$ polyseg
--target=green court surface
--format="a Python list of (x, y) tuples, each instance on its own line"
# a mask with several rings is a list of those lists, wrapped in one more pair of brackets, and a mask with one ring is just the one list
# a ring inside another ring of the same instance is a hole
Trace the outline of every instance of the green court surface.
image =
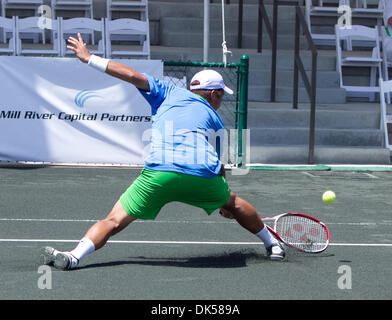
[[(227, 179), (232, 190), (255, 206), (262, 217), (288, 212), (300, 212), (315, 216), (326, 223), (331, 232), (331, 245), (322, 254), (310, 255), (287, 248), (287, 258), (282, 262), (272, 262), (266, 258), (264, 246), (258, 238), (244, 230), (234, 221), (223, 218), (216, 212), (209, 217), (200, 209), (177, 203), (171, 203), (164, 207), (155, 221), (137, 221), (111, 239), (105, 247), (86, 257), (77, 270), (67, 271), (41, 269), (38, 260), (39, 248), (49, 245), (61, 250), (71, 250), (94, 222), (105, 217), (117, 199), (139, 173), (140, 169), (118, 168), (95, 168), (43, 167), (39, 168), (0, 168), (0, 300), (46, 299), (67, 300), (91, 299), (114, 300), (339, 300), (390, 300), (392, 296), (391, 258), (392, 254), (392, 218), (391, 207), (392, 173), (379, 171), (337, 171), (297, 170), (293, 171), (253, 170), (244, 175), (234, 175), (228, 170)], [(321, 201), (322, 192), (333, 189), (337, 196), (335, 203), (326, 204)], [(45, 275), (46, 287), (41, 284)]]

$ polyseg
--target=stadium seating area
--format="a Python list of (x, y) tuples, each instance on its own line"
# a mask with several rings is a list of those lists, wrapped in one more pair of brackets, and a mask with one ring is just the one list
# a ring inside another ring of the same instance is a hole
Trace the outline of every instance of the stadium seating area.
[[(384, 73), (386, 69), (382, 66), (387, 62), (382, 60), (382, 46), (383, 44), (382, 37), (385, 33), (381, 28), (384, 24), (383, 17), (385, 4), (385, 0), (365, 0), (361, 1), (337, 0), (319, 0), (315, 1), (309, 0), (305, 0), (307, 24), (316, 45), (323, 46), (332, 46), (336, 48), (336, 68), (339, 73), (339, 77), (340, 87), (345, 89), (347, 96), (354, 97), (367, 97), (370, 101), (374, 101), (375, 97), (375, 92), (379, 92), (379, 88), (377, 76), (387, 80), (388, 76)], [(364, 68), (369, 67), (370, 79), (368, 84), (354, 84), (346, 85), (343, 79), (344, 73), (344, 68), (356, 68), (354, 67)]]
[[(106, 0), (106, 13), (98, 18), (94, 16), (94, 6), (97, 2), (90, 0), (53, 0), (49, 1), (39, 0), (1, 0), (0, 39), (2, 43), (0, 47), (0, 53), (12, 55), (65, 56), (70, 53), (66, 48), (66, 39), (70, 36), (80, 32), (93, 53), (106, 57), (122, 57), (150, 59), (150, 48), (148, 10), (147, 0), (130, 1), (114, 0)], [(125, 13), (125, 18), (119, 15)]]
[[(390, 162), (390, 147), (387, 143), (389, 114), (390, 95), (380, 96), (380, 80), (389, 80), (388, 69), (392, 65), (386, 58), (384, 43), (385, 36), (383, 14), (387, 0), (300, 0), (309, 30), (318, 49), (317, 80), (316, 161), (320, 163), (362, 163), (385, 164)], [(0, 35), (0, 55), (68, 56), (71, 52), (65, 49), (65, 38), (80, 31), (89, 47), (94, 53), (105, 57), (155, 59), (178, 61), (203, 61), (203, 1), (183, 0), (105, 0), (31, 0), (1, 0)], [(292, 110), (291, 105), (295, 15), (292, 6), (279, 6), (278, 36), (277, 95), (275, 103), (269, 102), (271, 51), (271, 43), (263, 27), (262, 53), (257, 52), (258, 0), (244, 1), (244, 12), (242, 47), (238, 49), (238, 0), (225, 1), (226, 40), (228, 48), (232, 53), (228, 62), (239, 62), (240, 56), (245, 53), (250, 56), (248, 125), (251, 129), (252, 163), (306, 163), (309, 111), (309, 100), (302, 82), (299, 91), (300, 110)], [(210, 7), (210, 43), (209, 62), (222, 62), (222, 13), (220, 0), (212, 0)], [(305, 70), (310, 71), (310, 56), (306, 42), (301, 40), (301, 50), (305, 63)], [(272, 0), (264, 0), (268, 15), (272, 21)], [(338, 23), (349, 24), (354, 28), (334, 28)], [(384, 98), (387, 103), (384, 114), (380, 105)], [(52, 20), (45, 20), (48, 15)]]

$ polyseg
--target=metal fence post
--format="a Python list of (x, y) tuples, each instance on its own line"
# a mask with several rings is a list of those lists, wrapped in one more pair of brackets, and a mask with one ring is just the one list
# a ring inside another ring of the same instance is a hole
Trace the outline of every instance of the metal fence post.
[(243, 151), (242, 138), (243, 130), (248, 128), (247, 127), (248, 100), (248, 84), (249, 62), (249, 55), (242, 55), (240, 62), (240, 70), (239, 68), (240, 76), (240, 100), (239, 109), (238, 116), (239, 114), (238, 127), (238, 166), (242, 168), (242, 161)]

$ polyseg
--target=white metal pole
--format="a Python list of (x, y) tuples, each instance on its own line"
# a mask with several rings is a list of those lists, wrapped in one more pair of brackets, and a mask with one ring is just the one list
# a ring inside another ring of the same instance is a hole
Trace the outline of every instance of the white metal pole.
[(203, 48), (203, 62), (208, 62), (209, 58), (209, 41), (210, 21), (210, 0), (204, 0), (204, 29)]

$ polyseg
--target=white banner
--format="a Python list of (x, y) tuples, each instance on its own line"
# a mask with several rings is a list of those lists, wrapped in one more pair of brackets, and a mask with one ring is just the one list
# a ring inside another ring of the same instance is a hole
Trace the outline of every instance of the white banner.
[[(151, 123), (151, 113), (150, 106), (134, 86), (125, 82), (95, 70), (75, 58), (4, 57), (0, 57), (0, 161), (19, 161), (71, 163), (117, 164), (142, 165), (149, 150), (149, 143)], [(118, 60), (140, 72), (144, 72), (163, 79), (163, 62), (156, 60)]]

